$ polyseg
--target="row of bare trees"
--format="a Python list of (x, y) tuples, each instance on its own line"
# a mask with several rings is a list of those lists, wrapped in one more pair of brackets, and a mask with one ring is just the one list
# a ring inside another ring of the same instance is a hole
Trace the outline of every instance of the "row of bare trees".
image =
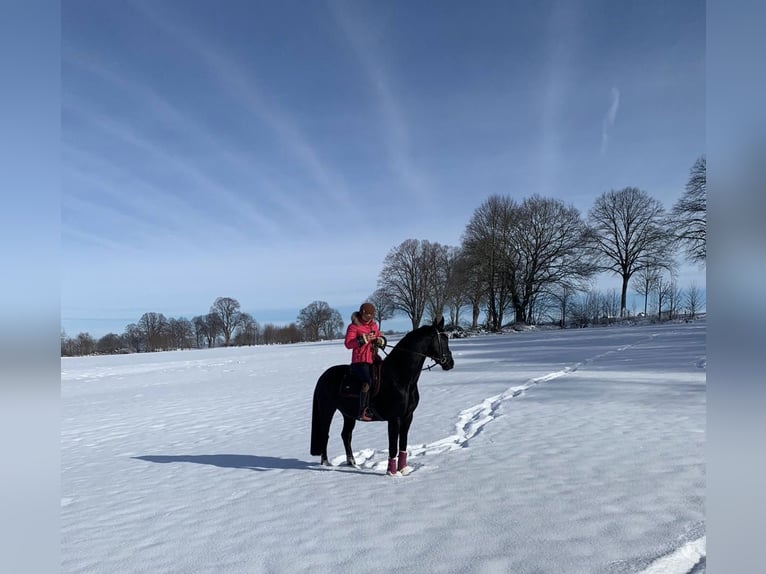
[(97, 340), (87, 333), (80, 333), (74, 337), (68, 337), (64, 331), (61, 338), (61, 356), (73, 356), (157, 351), (172, 349), (184, 349), (234, 345), (239, 346), (262, 344), (283, 344), (334, 338), (339, 336), (344, 323), (339, 312), (323, 301), (315, 301), (300, 311), (297, 322), (282, 326), (267, 324), (262, 327), (250, 314), (242, 311), (239, 301), (230, 297), (221, 297), (216, 299), (207, 314), (194, 317), (190, 320), (186, 318), (166, 318), (164, 314), (155, 312), (144, 313), (137, 322), (127, 325), (122, 334), (109, 333)]
[(577, 295), (592, 290), (593, 279), (605, 272), (620, 277), (621, 285), (616, 316), (626, 317), (628, 289), (634, 276), (646, 294), (657, 292), (660, 311), (674, 299), (672, 287), (678, 262), (674, 255), (681, 246), (690, 261), (704, 264), (706, 253), (706, 230), (705, 159), (703, 155), (694, 163), (685, 192), (670, 213), (666, 213), (661, 203), (641, 189), (630, 187), (606, 192), (596, 199), (585, 220), (575, 207), (565, 205), (562, 201), (536, 195), (519, 202), (508, 196), (493, 195), (475, 210), (466, 227), (459, 248), (409, 238), (388, 253), (378, 278), (378, 288), (371, 297), (380, 309), (406, 314), (415, 329), (425, 317), (440, 317), (447, 309), (452, 323), (457, 323), (463, 306), (471, 308), (471, 327), (476, 328), (483, 310), (489, 330), (499, 331), (510, 318), (516, 323), (534, 323), (541, 310), (557, 300), (565, 317), (568, 302)]
[[(483, 313), (487, 329), (498, 331), (508, 322), (534, 324), (557, 308), (562, 324), (585, 307), (589, 317), (626, 317), (628, 288), (634, 278), (634, 291), (645, 296), (644, 313), (652, 296), (660, 316), (674, 313), (682, 297), (675, 281), (676, 253), (681, 247), (688, 260), (704, 265), (706, 257), (706, 163), (703, 155), (693, 165), (684, 195), (667, 214), (660, 202), (641, 189), (631, 187), (605, 192), (596, 199), (586, 218), (560, 200), (535, 195), (518, 202), (509, 196), (493, 195), (473, 212), (457, 248), (425, 240), (407, 239), (386, 255), (371, 301), (376, 305), (380, 322), (401, 312), (416, 329), (424, 318), (432, 319), (448, 315), (451, 323), (458, 325), (462, 308), (470, 308), (470, 326), (476, 329)], [(122, 335), (110, 334), (97, 341), (83, 332), (73, 339), (62, 333), (62, 354), (88, 354), (92, 352), (152, 351), (160, 349), (284, 343), (340, 337), (344, 319), (324, 301), (315, 301), (300, 311), (296, 322), (285, 327), (261, 326), (231, 297), (217, 298), (207, 314), (188, 319), (167, 319), (160, 313), (144, 313), (137, 323), (128, 325)], [(619, 303), (588, 304), (594, 278), (605, 272), (620, 277)], [(697, 288), (690, 288), (686, 305), (693, 316), (704, 304)]]
[[(560, 307), (556, 308), (555, 301), (549, 300), (547, 306), (542, 306), (540, 315), (536, 318), (538, 323), (551, 322), (558, 322), (561, 326), (579, 327), (604, 324), (611, 324), (619, 320), (620, 302), (620, 294), (615, 288), (604, 293), (593, 289), (580, 294), (571, 300), (565, 310)], [(701, 289), (692, 282), (687, 289), (680, 288), (675, 281), (663, 282), (652, 285), (646, 300), (644, 311), (628, 311), (624, 319), (645, 318), (658, 322), (682, 318), (695, 319), (699, 314), (705, 303)]]

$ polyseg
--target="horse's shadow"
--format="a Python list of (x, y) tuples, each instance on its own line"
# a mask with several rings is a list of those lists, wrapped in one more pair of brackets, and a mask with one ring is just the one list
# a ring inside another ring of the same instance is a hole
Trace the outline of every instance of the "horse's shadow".
[(211, 455), (145, 455), (131, 458), (156, 463), (190, 463), (208, 465), (224, 468), (232, 468), (262, 471), (279, 469), (292, 470), (316, 470), (316, 464), (292, 458), (286, 458), (250, 455), (230, 454), (215, 454)]

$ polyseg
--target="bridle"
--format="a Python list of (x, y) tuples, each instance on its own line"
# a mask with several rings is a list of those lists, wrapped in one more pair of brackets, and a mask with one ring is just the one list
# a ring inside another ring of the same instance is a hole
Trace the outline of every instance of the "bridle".
[[(441, 336), (449, 337), (447, 333), (440, 331), (436, 331), (438, 346), (438, 357), (436, 357), (410, 349), (400, 349), (403, 351), (430, 359), (435, 362), (433, 364), (426, 366), (421, 369), (423, 371), (430, 370), (438, 365), (440, 366), (447, 362), (448, 358), (444, 355)], [(387, 357), (389, 353), (385, 352), (385, 348), (380, 348)]]

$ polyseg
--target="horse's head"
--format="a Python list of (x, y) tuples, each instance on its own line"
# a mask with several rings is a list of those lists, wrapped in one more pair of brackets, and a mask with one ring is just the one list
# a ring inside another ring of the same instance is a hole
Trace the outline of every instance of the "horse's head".
[(447, 334), (443, 332), (444, 326), (444, 317), (433, 323), (433, 336), (426, 351), (426, 355), (438, 364), (445, 370), (451, 370), (454, 366), (454, 361), (449, 346), (449, 338)]

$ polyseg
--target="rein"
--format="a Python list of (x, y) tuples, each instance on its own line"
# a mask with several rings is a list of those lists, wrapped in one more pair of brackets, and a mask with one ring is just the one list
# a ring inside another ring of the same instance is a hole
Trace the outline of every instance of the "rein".
[[(433, 368), (444, 363), (447, 359), (443, 358), (442, 350), (441, 335), (449, 336), (443, 332), (437, 332), (438, 341), (440, 356), (438, 359), (435, 358), (423, 353), (409, 349), (400, 349), (403, 351), (430, 359), (434, 362), (430, 365), (423, 367), (420, 371), (429, 371)], [(386, 352), (385, 347), (380, 348), (386, 357), (390, 354)], [(391, 346), (387, 342), (385, 346)]]

